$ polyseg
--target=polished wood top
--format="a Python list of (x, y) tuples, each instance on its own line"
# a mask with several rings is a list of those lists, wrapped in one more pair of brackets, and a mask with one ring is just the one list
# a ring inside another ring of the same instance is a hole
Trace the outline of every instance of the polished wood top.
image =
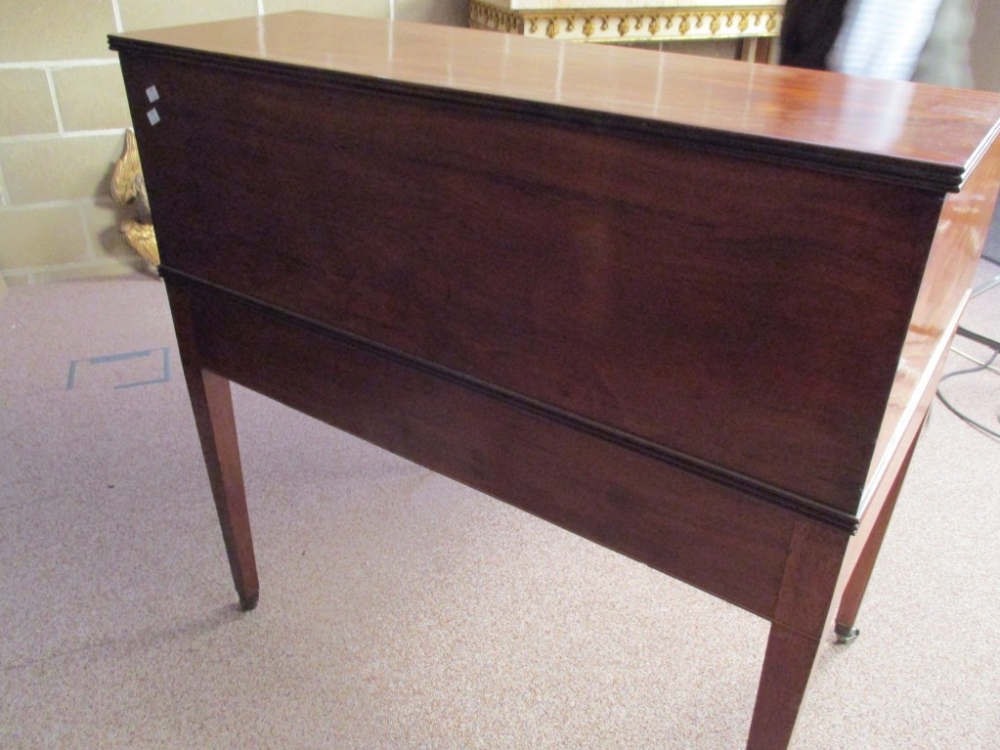
[(236, 65), (293, 65), (338, 74), (360, 85), (431, 87), (448, 96), (509, 108), (531, 109), (549, 116), (577, 119), (651, 132), (775, 158), (943, 190), (956, 190), (996, 133), (1000, 112), (1000, 97), (979, 91), (931, 89), (922, 85), (623, 48), (605, 48), (529, 39), (439, 26), (295, 12), (276, 15), (131, 33), (110, 38), (112, 49), (154, 45), (174, 48), (172, 54), (229, 56)]

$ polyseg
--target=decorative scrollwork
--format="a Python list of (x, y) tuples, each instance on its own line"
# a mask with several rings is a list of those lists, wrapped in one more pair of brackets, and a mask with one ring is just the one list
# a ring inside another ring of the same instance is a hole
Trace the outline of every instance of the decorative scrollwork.
[(137, 144), (134, 134), (131, 130), (126, 130), (123, 152), (114, 167), (110, 188), (112, 198), (118, 203), (124, 205), (134, 205), (136, 210), (136, 218), (124, 220), (119, 226), (120, 231), (129, 246), (141, 257), (152, 265), (159, 265), (160, 259), (154, 228), (151, 222), (151, 217)]
[(645, 41), (667, 41), (680, 38), (693, 39), (776, 36), (780, 28), (782, 12), (774, 7), (732, 5), (724, 7), (654, 7), (623, 10), (597, 10), (549, 9), (511, 11), (491, 5), (494, 0), (470, 0), (470, 26), (537, 36), (543, 35), (551, 39), (558, 38), (584, 42)]
[(499, 8), (478, 0), (470, 0), (470, 28), (504, 31), (508, 33), (524, 33), (524, 20), (519, 14)]

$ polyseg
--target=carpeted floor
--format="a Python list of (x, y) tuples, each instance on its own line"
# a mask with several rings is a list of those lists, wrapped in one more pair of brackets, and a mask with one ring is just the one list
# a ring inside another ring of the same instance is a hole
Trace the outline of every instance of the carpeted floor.
[[(743, 747), (768, 627), (757, 618), (479, 494), (429, 473), (240, 388), (234, 392), (262, 589), (260, 606), (248, 615), (238, 611), (184, 387), (162, 285), (153, 277), (12, 288), (0, 309), (0, 748), (129, 748), (542, 749), (714, 749)], [(1000, 749), (1000, 442), (980, 434), (935, 404), (860, 617), (861, 636), (853, 646), (825, 646), (795, 740), (798, 750)], [(944, 385), (956, 407), (998, 430), (1000, 375), (986, 371), (951, 379)], [(963, 324), (1000, 339), (1000, 290), (974, 299)], [(983, 347), (959, 340), (958, 347), (982, 357)], [(984, 262), (979, 280), (997, 275), (997, 267)], [(953, 354), (952, 370), (970, 366)]]

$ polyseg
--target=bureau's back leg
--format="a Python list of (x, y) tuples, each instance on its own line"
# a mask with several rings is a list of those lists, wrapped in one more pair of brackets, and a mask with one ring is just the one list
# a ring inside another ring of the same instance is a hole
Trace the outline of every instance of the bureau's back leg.
[(258, 599), (259, 587), (244, 487), (229, 380), (201, 367), (199, 362), (195, 334), (196, 322), (192, 318), (186, 293), (167, 284), (182, 365), (230, 566), (242, 609), (249, 610), (255, 607)]

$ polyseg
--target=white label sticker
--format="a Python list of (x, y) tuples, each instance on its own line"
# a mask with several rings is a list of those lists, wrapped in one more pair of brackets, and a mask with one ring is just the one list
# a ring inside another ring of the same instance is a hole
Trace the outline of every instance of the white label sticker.
[(146, 88), (146, 94), (149, 102), (152, 103), (156, 102), (159, 98), (159, 94), (155, 85)]
[(155, 107), (147, 111), (147, 117), (151, 125), (153, 126), (157, 125), (160, 121), (160, 117)]

